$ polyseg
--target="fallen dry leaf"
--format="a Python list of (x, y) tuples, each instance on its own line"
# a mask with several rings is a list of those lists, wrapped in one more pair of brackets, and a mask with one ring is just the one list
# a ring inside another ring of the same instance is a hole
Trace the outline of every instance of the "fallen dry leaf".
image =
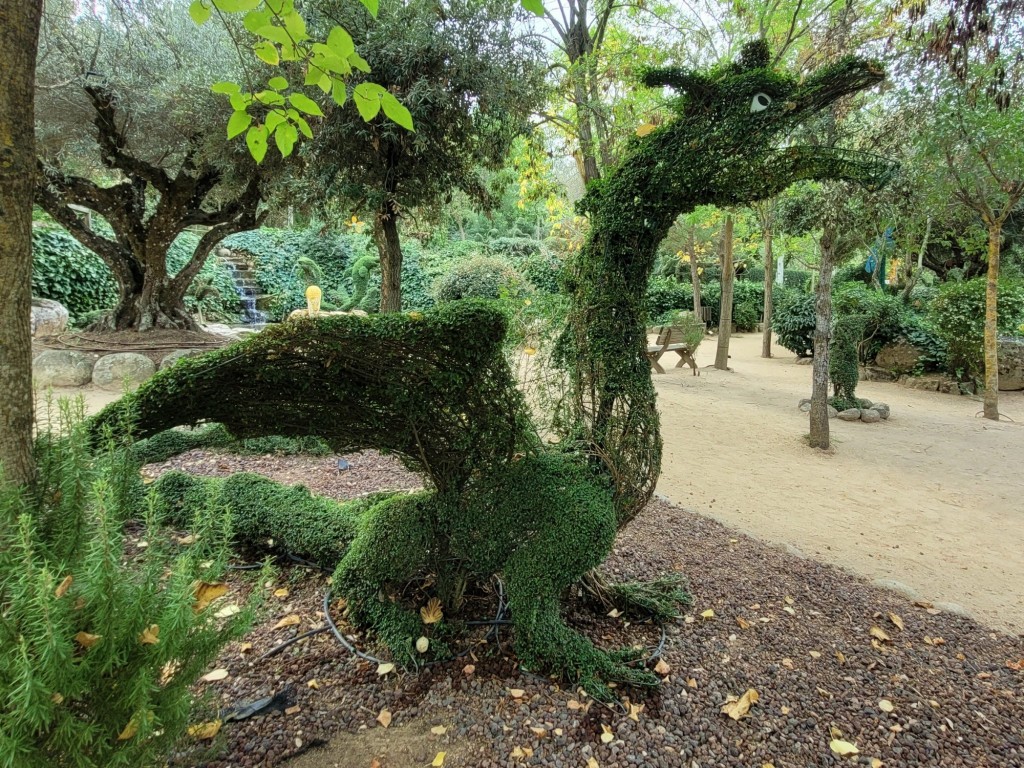
[(239, 645), (239, 653), (245, 653), (252, 650), (252, 642), (244, 642)]
[(420, 609), (421, 620), (426, 624), (432, 624), (440, 622), (443, 617), (443, 611), (441, 601), (435, 597), (428, 600), (427, 605)]
[(54, 594), (56, 598), (60, 598), (67, 593), (73, 582), (73, 576), (70, 574), (64, 578), (55, 590)]
[(441, 768), (444, 764), (446, 753), (442, 751), (443, 752), (438, 752), (431, 764), (432, 768)]
[(282, 599), (289, 597), (289, 590), (286, 588), (279, 588), (274, 591), (274, 596)]
[(467, 664), (462, 670), (464, 675), (468, 676), (472, 676), (475, 671), (475, 666), (472, 664)]
[(797, 614), (796, 613), (795, 609), (788, 605), (783, 607), (783, 610), (789, 614), (794, 616)]
[(794, 667), (793, 661), (789, 658), (784, 658), (781, 662), (782, 666), (786, 667), (788, 669), (793, 669)]
[(701, 617), (706, 620), (714, 618), (715, 614), (713, 609), (708, 609), (700, 613)]
[(617, 609), (613, 609), (606, 615), (613, 618), (617, 618), (621, 616), (623, 612)]
[(395, 668), (395, 663), (380, 663), (376, 670), (378, 675), (383, 676), (393, 672)]
[(607, 744), (614, 740), (614, 734), (611, 728), (607, 724), (602, 724), (602, 732), (600, 738), (601, 742)]
[(228, 592), (228, 586), (222, 582), (217, 582), (213, 583), (201, 581), (195, 587), (193, 594), (194, 599), (193, 610), (198, 613), (205, 609), (208, 605)]
[(877, 758), (872, 758), (870, 764), (871, 768), (883, 768), (883, 761)]
[(98, 643), (102, 639), (102, 635), (91, 634), (83, 631), (78, 633), (74, 636), (74, 640), (81, 646), (87, 649), (92, 647)]
[(628, 718), (636, 722), (639, 722), (639, 715), (644, 709), (645, 704), (635, 704), (631, 702), (628, 705)]
[(542, 727), (530, 727), (530, 731), (538, 738), (544, 738), (548, 736), (548, 732), (546, 728)]
[(285, 708), (284, 713), (289, 716), (297, 714), (301, 711), (301, 707), (299, 705), (296, 705)]
[(795, 602), (793, 598), (792, 597), (788, 595), (784, 597), (784, 601), (787, 605), (791, 605)]
[(787, 715), (790, 713), (791, 709), (787, 706), (782, 706), (780, 710), (783, 715)]
[(532, 748), (516, 746), (512, 751), (510, 756), (514, 759), (519, 760), (524, 760), (532, 756), (533, 752)]
[(1015, 661), (1009, 660), (1005, 663), (1007, 667), (1012, 670), (1019, 671), (1024, 670), (1024, 659), (1020, 659), (1019, 661)]
[(143, 630), (139, 639), (140, 643), (147, 645), (154, 645), (159, 643), (159, 627), (156, 623)]
[(859, 754), (859, 750), (854, 744), (844, 740), (838, 739), (834, 739), (830, 741), (830, 749), (836, 754), (840, 756), (850, 756)]
[(200, 678), (202, 681), (209, 682), (215, 682), (226, 679), (229, 675), (228, 669), (223, 668), (219, 668), (208, 673)]
[(441, 736), (445, 734), (447, 730), (447, 726), (439, 725), (431, 728), (430, 730), (433, 735)]
[(671, 670), (671, 666), (662, 658), (661, 658), (654, 667), (654, 671), (661, 676), (665, 676), (669, 674)]
[(189, 736), (201, 740), (208, 740), (212, 739), (219, 733), (222, 723), (219, 719), (194, 725), (188, 727), (187, 731)]
[(429, 648), (429, 640), (426, 636), (422, 636), (417, 639), (415, 645), (416, 651), (422, 654), (426, 653)]
[(902, 631), (906, 630), (902, 618), (898, 615), (892, 612), (889, 612), (888, 616), (891, 622), (898, 628)]
[(275, 630), (301, 624), (302, 618), (297, 614), (291, 614), (284, 617), (275, 624), (272, 630)]
[(747, 621), (741, 617), (737, 617), (736, 622), (739, 627), (744, 630), (749, 629), (752, 625)]
[(228, 618), (237, 614), (241, 611), (240, 607), (236, 604), (229, 604), (215, 612), (214, 616), (217, 618)]
[(600, 768), (598, 761), (592, 756), (588, 758), (587, 764), (587, 768)]
[(822, 655), (820, 652), (816, 651), (810, 651), (809, 654), (812, 658), (817, 659), (821, 657)]
[(890, 700), (883, 699), (878, 702), (879, 709), (886, 713), (890, 713), (894, 711), (894, 706)]
[(315, 679), (311, 679), (307, 682), (307, 686), (311, 689), (319, 690), (320, 686), (319, 681)]
[(378, 715), (376, 719), (381, 726), (385, 728), (389, 727), (392, 721), (392, 716), (391, 712), (386, 709), (382, 709)]
[(567, 708), (574, 711), (582, 709), (583, 705), (578, 701), (574, 699), (572, 699), (567, 702)]
[(840, 665), (844, 665), (846, 661), (845, 655), (840, 651), (836, 651), (835, 656), (838, 661)]
[(751, 688), (746, 691), (741, 697), (728, 696), (726, 702), (721, 708), (721, 712), (728, 715), (732, 719), (737, 721), (746, 716), (748, 716), (751, 706), (758, 701), (759, 695), (757, 691)]
[(519, 699), (523, 697), (526, 691), (522, 689), (510, 689), (509, 693), (512, 698)]
[(687, 678), (686, 681), (687, 686), (691, 688), (697, 688), (697, 681), (693, 678)]
[(877, 626), (872, 626), (869, 631), (870, 635), (880, 641), (884, 642), (891, 641), (890, 636), (884, 630)]

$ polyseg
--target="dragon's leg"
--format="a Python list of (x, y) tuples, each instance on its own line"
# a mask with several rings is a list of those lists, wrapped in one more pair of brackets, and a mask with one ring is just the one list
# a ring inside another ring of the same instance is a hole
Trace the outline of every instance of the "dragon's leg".
[[(334, 574), (333, 583), (335, 593), (347, 601), (350, 621), (356, 626), (374, 631), (378, 637), (391, 651), (396, 662), (409, 666), (415, 665), (418, 656), (414, 645), (424, 628), (419, 615), (403, 606), (388, 593), (389, 588), (400, 589), (424, 570), (436, 542), (437, 498), (432, 491), (394, 496), (368, 510), (360, 520), (358, 533)], [(436, 654), (445, 652), (436, 641), (430, 648)]]

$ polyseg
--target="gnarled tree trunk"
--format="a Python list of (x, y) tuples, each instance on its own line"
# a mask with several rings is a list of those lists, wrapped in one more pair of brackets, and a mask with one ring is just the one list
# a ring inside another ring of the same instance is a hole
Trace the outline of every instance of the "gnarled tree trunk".
[(0, 0), (0, 50), (4, 63), (4, 73), (0, 81), (0, 282), (5, 296), (0, 303), (0, 436), (0, 473), (8, 480), (19, 485), (29, 484), (34, 477), (32, 453), (33, 399), (31, 373), (32, 352), (30, 323), (32, 254), (31, 248), (32, 202), (35, 172), (34, 89), (38, 37), (42, 6), (41, 0)]

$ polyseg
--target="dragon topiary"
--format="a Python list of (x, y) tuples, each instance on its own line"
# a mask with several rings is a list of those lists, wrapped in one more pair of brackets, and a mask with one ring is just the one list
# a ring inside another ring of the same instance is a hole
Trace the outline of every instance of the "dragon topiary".
[[(419, 614), (394, 597), (410, 582), (430, 576), (447, 615), (455, 614), (466, 582), (501, 575), (507, 587), (518, 656), (528, 667), (562, 676), (599, 696), (608, 696), (607, 682), (654, 684), (654, 675), (628, 665), (632, 654), (601, 651), (562, 621), (559, 602), (565, 590), (605, 560), (617, 533), (649, 500), (660, 467), (661, 440), (645, 345), (645, 294), (657, 247), (678, 215), (705, 203), (729, 205), (765, 198), (802, 179), (847, 179), (878, 186), (892, 170), (889, 164), (848, 152), (780, 145), (792, 128), (839, 99), (880, 81), (883, 72), (871, 62), (847, 58), (802, 81), (769, 68), (767, 47), (759, 41), (746, 45), (737, 61), (705, 73), (676, 69), (653, 70), (643, 77), (648, 86), (671, 86), (678, 94), (675, 119), (630, 142), (619, 167), (589, 188), (580, 206), (592, 223), (585, 243), (567, 270), (565, 285), (573, 304), (558, 350), (573, 385), (560, 422), (568, 426), (557, 449), (542, 445), (501, 350), (507, 323), (500, 309), (483, 301), (452, 302), (427, 313), (305, 319), (272, 328), (223, 350), (183, 361), (97, 415), (96, 431), (130, 423), (134, 436), (144, 438), (180, 424), (215, 421), (240, 438), (273, 434), (319, 437), (337, 451), (374, 448), (394, 453), (427, 479), (425, 492), (377, 495), (351, 504), (325, 504), (252, 478), (198, 482), (172, 473), (154, 484), (164, 509), (185, 520), (215, 503), (231, 509), (246, 540), (280, 539), (336, 567), (332, 588), (347, 601), (350, 621), (375, 632), (400, 662), (415, 664), (414, 642), (423, 630)], [(636, 588), (629, 594), (658, 608), (657, 590)], [(444, 643), (431, 644), (431, 652), (445, 652)]]

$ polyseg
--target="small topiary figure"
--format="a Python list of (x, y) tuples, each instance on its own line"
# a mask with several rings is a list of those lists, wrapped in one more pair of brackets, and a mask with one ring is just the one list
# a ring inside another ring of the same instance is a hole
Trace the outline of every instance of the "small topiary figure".
[(353, 293), (342, 306), (342, 311), (348, 311), (354, 308), (359, 308), (365, 297), (368, 289), (371, 274), (379, 268), (379, 257), (375, 255), (367, 255), (355, 260), (348, 272), (348, 276), (353, 285)]
[[(617, 533), (649, 500), (660, 468), (661, 442), (646, 349), (645, 295), (658, 246), (676, 217), (703, 203), (732, 205), (773, 195), (799, 179), (846, 178), (879, 185), (891, 171), (889, 163), (838, 150), (777, 145), (794, 126), (840, 98), (881, 80), (877, 66), (850, 57), (803, 80), (768, 69), (767, 47), (761, 42), (746, 45), (738, 61), (705, 73), (674, 69), (649, 72), (647, 85), (669, 85), (679, 93), (676, 119), (631, 142), (618, 169), (590, 187), (580, 206), (592, 219), (586, 242), (570, 266), (567, 282), (573, 309), (559, 348), (573, 385), (563, 439), (557, 450), (542, 445), (501, 349), (507, 321), (500, 309), (475, 300), (451, 301), (430, 312), (391, 313), (370, 318), (320, 317), (270, 329), (231, 347), (179, 363), (99, 414), (93, 428), (117, 428), (126, 412), (135, 419), (135, 435), (144, 437), (184, 422), (219, 421), (240, 438), (267, 434), (316, 435), (341, 452), (373, 447), (396, 454), (427, 478), (427, 491), (386, 496), (354, 513), (348, 506), (333, 513), (354, 522), (354, 535), (336, 569), (333, 588), (347, 600), (352, 621), (375, 632), (401, 662), (415, 663), (414, 643), (423, 628), (418, 613), (390, 596), (430, 574), (447, 612), (456, 612), (464, 583), (502, 574), (508, 590), (518, 656), (527, 665), (583, 685), (595, 696), (609, 697), (608, 681), (655, 685), (653, 674), (627, 665), (634, 653), (603, 652), (562, 622), (560, 595), (605, 559)], [(611, 592), (665, 612), (680, 595), (677, 582), (614, 588)], [(246, 494), (265, 493), (273, 509), (275, 491), (248, 482)], [(287, 525), (268, 516), (268, 525)]]
[(860, 407), (860, 401), (856, 398), (855, 390), (859, 380), (859, 364), (858, 345), (862, 336), (866, 318), (862, 315), (843, 315), (836, 320), (830, 345), (829, 374), (834, 390), (834, 396), (830, 403), (838, 410)]

